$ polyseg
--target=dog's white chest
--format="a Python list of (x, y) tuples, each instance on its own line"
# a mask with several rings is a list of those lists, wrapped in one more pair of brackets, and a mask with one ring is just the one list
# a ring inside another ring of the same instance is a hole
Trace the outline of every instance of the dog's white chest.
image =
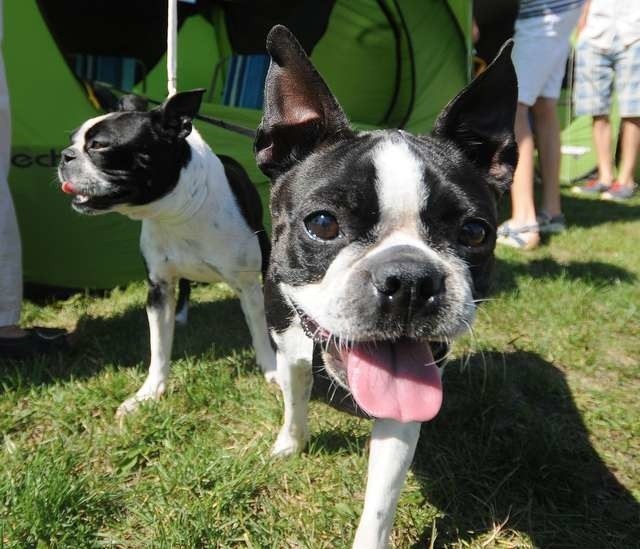
[(188, 227), (184, 227), (179, 231), (144, 219), (141, 235), (141, 249), (150, 273), (173, 278), (185, 278), (193, 281), (210, 283), (236, 279), (241, 273), (260, 272), (260, 250), (254, 235), (243, 227), (232, 227), (230, 231), (217, 230), (213, 223), (203, 223)]
[(173, 278), (179, 277), (200, 282), (216, 282), (221, 279), (220, 268), (218, 264), (220, 259), (210, 252), (209, 247), (204, 241), (196, 236), (173, 235), (168, 231), (144, 223), (141, 235), (141, 249), (149, 272), (158, 275)]

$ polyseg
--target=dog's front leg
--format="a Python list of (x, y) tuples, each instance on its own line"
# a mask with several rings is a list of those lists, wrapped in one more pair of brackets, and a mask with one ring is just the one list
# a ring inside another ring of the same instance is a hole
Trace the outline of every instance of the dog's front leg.
[(374, 422), (371, 440), (366, 491), (363, 511), (353, 545), (353, 549), (382, 549), (387, 547), (390, 533), (392, 528), (397, 502), (405, 480), (408, 469), (412, 461), (420, 431), (421, 424), (417, 422), (401, 423), (393, 420), (379, 419)]
[(292, 326), (282, 333), (273, 335), (277, 345), (277, 351), (276, 355), (278, 379), (283, 395), (284, 405), (284, 422), (272, 450), (272, 456), (286, 456), (302, 451), (309, 437), (308, 422), (308, 407), (312, 385), (312, 369), (313, 342), (304, 333), (300, 326)]
[(264, 306), (264, 297), (260, 280), (257, 276), (246, 276), (233, 281), (234, 288), (239, 296), (240, 302), (251, 336), (256, 355), (256, 361), (264, 375), (267, 382), (272, 383), (277, 383), (277, 372), (276, 357), (269, 339)]
[(175, 322), (175, 284), (173, 280), (157, 280), (150, 277), (146, 308), (149, 325), (151, 357), (148, 375), (144, 383), (134, 396), (124, 401), (119, 407), (116, 413), (116, 417), (121, 417), (135, 410), (141, 402), (151, 399), (157, 400), (165, 391), (169, 369)]

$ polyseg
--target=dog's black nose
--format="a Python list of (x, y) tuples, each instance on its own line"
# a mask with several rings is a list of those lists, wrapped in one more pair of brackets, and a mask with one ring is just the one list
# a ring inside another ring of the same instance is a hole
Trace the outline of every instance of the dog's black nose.
[(75, 159), (77, 155), (76, 151), (73, 148), (69, 147), (62, 151), (62, 156), (63, 162), (67, 163)]
[(441, 270), (431, 262), (427, 261), (419, 250), (408, 246), (401, 246), (384, 251), (370, 269), (371, 282), (377, 294), (381, 308), (386, 312), (404, 316), (409, 313), (414, 314), (423, 311), (435, 302), (435, 298), (445, 290), (445, 277)]

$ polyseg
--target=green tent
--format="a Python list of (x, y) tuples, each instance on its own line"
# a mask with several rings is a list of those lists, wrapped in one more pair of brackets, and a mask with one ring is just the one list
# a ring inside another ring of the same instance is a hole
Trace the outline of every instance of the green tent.
[[(72, 52), (61, 50), (52, 25), (54, 15), (69, 8), (69, 2), (49, 2), (30, 0), (7, 0), (5, 4), (5, 33), (4, 50), (12, 108), (13, 142), (10, 184), (17, 210), (22, 238), (25, 281), (60, 287), (108, 288), (145, 277), (138, 246), (139, 224), (116, 214), (84, 218), (70, 209), (69, 198), (59, 191), (55, 170), (61, 150), (67, 145), (70, 132), (85, 120), (103, 112), (96, 100), (96, 89), (74, 75)], [(471, 4), (466, 0), (338, 0), (324, 3), (303, 0), (289, 3), (304, 28), (317, 16), (307, 9), (325, 6), (328, 17), (313, 48), (312, 59), (357, 127), (402, 126), (413, 132), (428, 132), (439, 110), (469, 81)], [(234, 41), (257, 33), (242, 30), (245, 23), (252, 24), (253, 10), (259, 15), (261, 2), (253, 4), (210, 1), (204, 10), (180, 3), (178, 82), (180, 90), (201, 87), (209, 89), (201, 114), (254, 129), (259, 121), (261, 111), (223, 104), (230, 63), (236, 53)], [(254, 164), (251, 138), (199, 121), (195, 124), (216, 153), (232, 156), (245, 166), (267, 204), (268, 183)], [(165, 59), (163, 53), (135, 84), (134, 90), (160, 102), (166, 94)], [(157, 31), (141, 32), (127, 38), (142, 45), (166, 40), (156, 25), (164, 22), (164, 3), (146, 3), (156, 12), (148, 23)], [(75, 21), (72, 13), (61, 18), (71, 26), (66, 35), (91, 37), (100, 27), (102, 19)], [(76, 9), (93, 5), (114, 6), (113, 2), (75, 2)], [(96, 37), (102, 53), (109, 55), (109, 42)], [(112, 14), (115, 18), (127, 11), (115, 9)], [(122, 20), (122, 34), (127, 33), (127, 20)]]

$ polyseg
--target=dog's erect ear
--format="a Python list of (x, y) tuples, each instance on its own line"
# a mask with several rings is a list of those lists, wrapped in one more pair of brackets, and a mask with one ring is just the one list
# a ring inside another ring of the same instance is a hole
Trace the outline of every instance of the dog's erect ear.
[(166, 99), (164, 103), (158, 107), (153, 111), (156, 116), (156, 121), (170, 137), (177, 139), (182, 139), (187, 137), (191, 133), (192, 127), (192, 120), (197, 115), (205, 89), (201, 88), (177, 93)]
[(148, 103), (147, 99), (143, 97), (131, 94), (127, 95), (120, 97), (117, 106), (117, 111), (132, 111), (145, 112), (147, 111)]
[(277, 25), (271, 29), (267, 37), (267, 51), (272, 56), (265, 84), (263, 117), (257, 133), (254, 149), (259, 168), (272, 179), (291, 168), (294, 163), (303, 159), (315, 148), (322, 143), (337, 139), (342, 135), (352, 134), (346, 115), (294, 36), (285, 26)]
[(446, 138), (456, 143), (470, 160), (485, 174), (490, 184), (499, 195), (508, 189), (511, 183), (518, 157), (517, 146), (514, 133), (514, 123), (518, 95), (516, 74), (511, 59), (513, 41), (509, 40), (502, 47), (494, 61), (445, 107), (435, 123), (433, 135)]

